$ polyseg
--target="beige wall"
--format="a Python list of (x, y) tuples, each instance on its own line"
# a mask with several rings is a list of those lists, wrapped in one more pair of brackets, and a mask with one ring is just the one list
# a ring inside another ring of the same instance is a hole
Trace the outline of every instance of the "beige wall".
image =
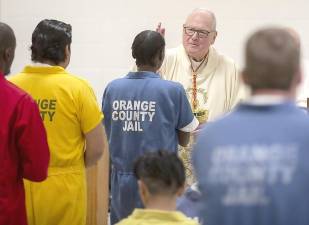
[(250, 0), (246, 1), (238, 0), (158, 0), (154, 1), (142, 0), (55, 0), (51, 1), (43, 0), (1, 0), (0, 16), (2, 20), (9, 23), (15, 30), (18, 41), (17, 53), (12, 72), (18, 72), (29, 60), (30, 56), (29, 50), (31, 34), (36, 24), (43, 18), (56, 18), (72, 24), (73, 30), (72, 61), (68, 69), (88, 79), (95, 88), (99, 101), (105, 86), (109, 81), (124, 74), (132, 64), (130, 46), (135, 35), (143, 29), (155, 29), (157, 22), (162, 21), (166, 28), (166, 39), (168, 47), (176, 46), (181, 40), (181, 27), (188, 12), (197, 7), (203, 7), (211, 9), (217, 14), (219, 34), (215, 45), (221, 51), (235, 59), (241, 65), (243, 44), (248, 33), (260, 26), (272, 24), (283, 24), (294, 27), (299, 31), (304, 42), (304, 55), (309, 58), (309, 2), (305, 0)]
[[(216, 13), (218, 24), (218, 36), (215, 46), (222, 52), (233, 58), (241, 65), (243, 45), (246, 38), (249, 33), (261, 26), (273, 24), (280, 24), (294, 27), (300, 33), (304, 47), (303, 52), (305, 57), (309, 58), (309, 0), (249, 0), (245, 1), (241, 0), (158, 0), (154, 1), (144, 0), (55, 0), (51, 1), (45, 0), (0, 0), (0, 20), (12, 26), (17, 36), (17, 46), (16, 55), (12, 70), (14, 74), (21, 70), (25, 64), (29, 63), (31, 34), (37, 23), (44, 18), (55, 18), (72, 24), (73, 28), (72, 58), (69, 70), (89, 80), (92, 84), (100, 102), (105, 85), (111, 80), (124, 75), (133, 64), (131, 57), (130, 46), (135, 35), (143, 29), (154, 29), (160, 20), (166, 28), (166, 41), (168, 47), (176, 47), (181, 41), (181, 28), (187, 14), (193, 9), (199, 7), (209, 8)], [(98, 182), (102, 184), (103, 168), (107, 165), (100, 161)], [(98, 202), (99, 207), (104, 208), (103, 203)], [(101, 197), (102, 192), (98, 190)]]

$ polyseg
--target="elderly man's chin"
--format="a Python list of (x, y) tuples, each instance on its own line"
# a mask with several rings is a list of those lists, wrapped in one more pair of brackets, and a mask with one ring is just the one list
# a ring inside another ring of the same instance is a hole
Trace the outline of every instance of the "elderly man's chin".
[(186, 50), (189, 51), (196, 52), (200, 52), (202, 50), (202, 46), (200, 44), (196, 43), (197, 44), (193, 43), (185, 43), (184, 45)]
[(187, 53), (190, 57), (196, 58), (194, 57), (198, 57), (202, 54), (202, 50), (200, 46), (188, 46), (185, 48)]

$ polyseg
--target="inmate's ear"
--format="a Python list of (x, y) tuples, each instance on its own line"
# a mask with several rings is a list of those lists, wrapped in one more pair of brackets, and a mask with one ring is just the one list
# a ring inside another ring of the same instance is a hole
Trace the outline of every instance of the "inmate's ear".
[(8, 48), (4, 50), (2, 56), (2, 57), (5, 62), (9, 62), (13, 60), (14, 56), (14, 49), (12, 48)]
[(184, 185), (178, 189), (176, 193), (177, 196), (179, 197), (184, 193), (185, 189), (185, 185)]
[(250, 82), (245, 68), (241, 73), (241, 78), (244, 84), (249, 85), (250, 85)]
[(138, 180), (138, 184), (140, 196), (143, 203), (146, 204), (148, 199), (149, 194), (148, 189), (144, 182), (142, 180)]

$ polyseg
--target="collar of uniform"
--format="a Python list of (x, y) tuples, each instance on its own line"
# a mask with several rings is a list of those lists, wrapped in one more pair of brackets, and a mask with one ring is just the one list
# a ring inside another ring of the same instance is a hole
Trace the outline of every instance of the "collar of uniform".
[(45, 63), (36, 62), (33, 62), (32, 66), (39, 67), (51, 67), (53, 66)]
[(285, 97), (284, 96), (274, 95), (261, 94), (259, 95), (254, 95), (249, 98), (246, 103), (248, 104), (255, 105), (271, 105), (280, 104), (289, 100)]
[(148, 71), (139, 71), (137, 72), (129, 72), (129, 73), (126, 77), (130, 79), (138, 79), (153, 78), (160, 78), (160, 75), (156, 73)]
[(135, 219), (150, 220), (156, 218), (160, 219), (160, 221), (164, 221), (166, 222), (171, 221), (175, 222), (180, 221), (178, 222), (183, 221), (188, 219), (185, 215), (178, 211), (169, 211), (150, 209), (134, 209), (134, 210), (131, 216)]
[(238, 112), (238, 110), (243, 111), (241, 110), (257, 111), (255, 110), (264, 111), (265, 114), (265, 109), (268, 113), (270, 110), (274, 111), (278, 111), (295, 110), (296, 107), (295, 102), (294, 102), (290, 100), (286, 100), (286, 101), (280, 103), (268, 104), (253, 104), (246, 102), (242, 102), (239, 104), (238, 105), (236, 109)]
[(29, 65), (24, 68), (23, 73), (29, 73), (52, 74), (62, 73), (66, 73), (65, 69), (63, 67), (57, 66), (37, 66)]

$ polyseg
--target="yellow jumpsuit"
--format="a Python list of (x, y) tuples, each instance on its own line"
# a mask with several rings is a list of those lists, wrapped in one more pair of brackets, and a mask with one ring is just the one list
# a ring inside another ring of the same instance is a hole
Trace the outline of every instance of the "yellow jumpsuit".
[(26, 202), (28, 221), (28, 225), (85, 225), (86, 221), (86, 182), (84, 160), (85, 138), (85, 134), (97, 126), (102, 121), (103, 117), (92, 89), (86, 81), (70, 74), (60, 66), (28, 66), (19, 74), (9, 80), (26, 91), (34, 98), (38, 105), (47, 133), (51, 156), (47, 180), (39, 183), (25, 181)]

